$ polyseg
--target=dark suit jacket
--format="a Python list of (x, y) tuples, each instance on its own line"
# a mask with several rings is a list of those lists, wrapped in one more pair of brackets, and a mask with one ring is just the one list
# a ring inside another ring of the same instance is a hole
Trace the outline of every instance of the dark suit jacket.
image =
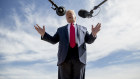
[[(43, 39), (41, 36), (41, 39), (51, 43), (53, 44), (57, 44), (55, 43), (59, 42), (58, 55), (58, 61), (57, 65), (59, 65), (64, 62), (65, 59), (67, 55), (68, 51), (69, 44), (68, 29), (68, 25), (64, 25), (66, 26), (63, 26), (57, 29), (57, 32), (53, 35), (55, 36), (50, 36), (49, 34), (45, 32)], [(80, 62), (83, 62), (81, 63), (86, 64), (86, 46), (85, 42), (86, 43), (90, 44), (93, 43), (96, 38), (97, 37), (93, 37), (92, 34), (89, 34), (86, 28), (87, 27), (81, 26), (76, 24), (77, 28), (77, 36), (78, 42), (77, 40), (78, 48), (79, 58)]]

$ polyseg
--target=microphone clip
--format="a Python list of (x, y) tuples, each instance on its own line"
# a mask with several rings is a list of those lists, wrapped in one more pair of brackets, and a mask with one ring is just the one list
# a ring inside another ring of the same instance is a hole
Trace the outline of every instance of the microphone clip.
[(94, 12), (92, 9), (90, 12), (91, 16)]
[(53, 6), (53, 4), (51, 8), (54, 10), (56, 10), (55, 6), (54, 8)]

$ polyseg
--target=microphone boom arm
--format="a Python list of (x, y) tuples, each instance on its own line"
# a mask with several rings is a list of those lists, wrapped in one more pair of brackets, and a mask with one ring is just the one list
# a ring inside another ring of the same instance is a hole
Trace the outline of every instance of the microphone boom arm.
[(105, 0), (99, 4), (96, 6), (95, 6), (93, 10), (95, 10), (100, 6), (108, 0)]
[(94, 17), (91, 15), (95, 12), (92, 10), (96, 10), (96, 9), (100, 7), (98, 6), (100, 6), (108, 0), (105, 0), (96, 6), (93, 7), (95, 8), (90, 11), (91, 17)]
[(51, 0), (47, 0), (52, 4), (53, 7), (53, 4), (56, 8), (51, 7), (53, 8), (51, 9), (57, 10), (55, 9), (59, 7)]

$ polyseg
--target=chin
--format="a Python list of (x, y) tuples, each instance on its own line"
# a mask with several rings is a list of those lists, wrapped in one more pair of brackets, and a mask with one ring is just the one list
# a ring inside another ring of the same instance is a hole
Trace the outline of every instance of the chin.
[(75, 21), (71, 20), (67, 22), (72, 23)]

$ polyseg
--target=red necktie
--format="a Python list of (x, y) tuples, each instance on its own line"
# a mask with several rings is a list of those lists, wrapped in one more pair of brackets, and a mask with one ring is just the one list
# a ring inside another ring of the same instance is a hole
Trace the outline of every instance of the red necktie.
[(75, 24), (71, 23), (70, 30), (70, 47), (73, 48), (74, 48), (76, 44), (75, 43), (75, 30), (74, 25)]

